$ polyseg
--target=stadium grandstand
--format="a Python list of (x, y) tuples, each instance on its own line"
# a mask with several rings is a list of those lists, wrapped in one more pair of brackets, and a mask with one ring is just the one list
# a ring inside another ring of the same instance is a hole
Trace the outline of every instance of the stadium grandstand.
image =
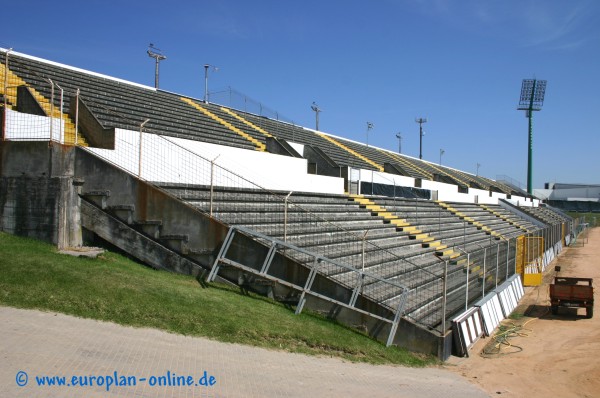
[(2, 112), (0, 230), (43, 239), (63, 247), (79, 246), (95, 239), (104, 240), (154, 268), (194, 275), (209, 281), (218, 279), (287, 303), (299, 314), (305, 307), (368, 333), (373, 338), (445, 359), (453, 353), (461, 356), (480, 335), (491, 332), (500, 318), (507, 317), (522, 293), (522, 285), (539, 283), (544, 268), (569, 241), (576, 226), (572, 218), (550, 207), (540, 207), (540, 200), (517, 187), (498, 181), (236, 108), (118, 79), (4, 49), (0, 51), (0, 100)]

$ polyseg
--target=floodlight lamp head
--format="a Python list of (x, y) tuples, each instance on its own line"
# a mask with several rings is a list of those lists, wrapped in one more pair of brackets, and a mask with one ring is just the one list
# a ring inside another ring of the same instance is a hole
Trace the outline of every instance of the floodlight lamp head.
[(543, 105), (547, 80), (527, 79), (523, 79), (519, 103), (518, 110), (535, 111), (540, 111)]
[(162, 54), (161, 50), (157, 48), (151, 43), (150, 42), (147, 52), (148, 56), (155, 59), (158, 62), (166, 59), (166, 56)]
[(205, 73), (206, 77), (211, 69), (212, 72), (216, 72), (220, 69), (219, 68), (211, 64), (204, 64)]

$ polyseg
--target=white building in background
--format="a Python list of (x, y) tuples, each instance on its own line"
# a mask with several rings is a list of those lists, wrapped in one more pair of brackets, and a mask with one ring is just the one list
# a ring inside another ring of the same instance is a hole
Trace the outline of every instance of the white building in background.
[(558, 183), (546, 183), (544, 189), (534, 189), (534, 195), (543, 200), (556, 200), (581, 201), (600, 202), (600, 184), (580, 184)]
[(546, 183), (544, 189), (534, 189), (534, 195), (545, 202), (551, 205), (567, 211), (600, 212), (600, 184), (582, 184), (560, 183)]

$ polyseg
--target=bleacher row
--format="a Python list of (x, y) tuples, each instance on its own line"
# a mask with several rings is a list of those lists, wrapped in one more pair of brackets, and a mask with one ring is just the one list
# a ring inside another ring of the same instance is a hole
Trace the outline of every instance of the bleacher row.
[[(318, 147), (340, 166), (383, 171), (386, 164), (391, 164), (396, 173), (420, 179), (448, 182), (464, 188), (469, 187), (525, 196), (526, 194), (502, 183), (392, 152), (364, 145), (338, 137), (330, 136), (287, 123), (232, 109), (183, 97), (176, 94), (114, 79), (11, 53), (9, 57), (9, 70), (47, 99), (51, 98), (49, 79), (65, 90), (65, 114), (77, 89), (81, 99), (105, 128), (113, 127), (137, 131), (141, 123), (148, 119), (144, 131), (170, 136), (241, 148), (263, 150), (267, 137), (272, 136), (291, 142)], [(0, 63), (4, 64), (6, 60), (5, 52), (0, 52)], [(55, 95), (55, 105), (59, 106), (59, 96)]]

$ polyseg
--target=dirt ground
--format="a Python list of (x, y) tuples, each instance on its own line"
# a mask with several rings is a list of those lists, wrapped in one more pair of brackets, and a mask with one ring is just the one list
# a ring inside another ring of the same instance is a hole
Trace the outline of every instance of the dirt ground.
[(479, 386), (492, 396), (525, 397), (529, 398), (540, 397), (600, 397), (600, 313), (596, 313), (592, 319), (585, 319), (585, 309), (559, 309), (558, 316), (550, 315), (548, 285), (554, 278), (556, 264), (561, 267), (560, 276), (593, 277), (594, 281), (595, 308), (597, 312), (600, 287), (600, 227), (586, 231), (587, 241), (579, 239), (576, 246), (565, 249), (546, 270), (543, 286), (525, 288), (525, 294), (514, 314), (525, 314), (504, 321), (502, 325), (516, 324), (517, 335), (507, 340), (511, 345), (503, 345), (500, 354), (489, 354), (497, 343), (490, 337), (483, 338), (473, 347), (468, 358), (452, 357), (444, 367), (460, 374)]

